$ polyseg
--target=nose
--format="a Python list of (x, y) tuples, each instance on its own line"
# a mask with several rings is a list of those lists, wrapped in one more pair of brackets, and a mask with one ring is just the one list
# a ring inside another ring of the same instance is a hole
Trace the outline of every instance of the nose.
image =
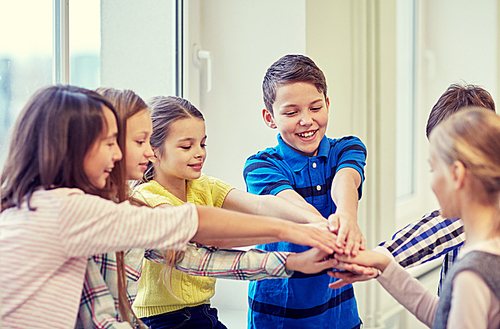
[(205, 158), (206, 154), (206, 149), (200, 145), (197, 149), (197, 151), (195, 155), (195, 158), (200, 159), (201, 159)]
[(300, 125), (304, 126), (311, 125), (313, 121), (312, 119), (312, 115), (307, 111), (304, 113), (303, 113), (300, 119)]
[(116, 162), (121, 160), (122, 158), (122, 152), (120, 148), (117, 144), (115, 144), (115, 148), (112, 159), (113, 159), (113, 162)]
[(154, 156), (154, 153), (150, 144), (148, 142), (146, 148), (146, 149), (144, 153), (144, 156), (149, 159), (150, 158)]

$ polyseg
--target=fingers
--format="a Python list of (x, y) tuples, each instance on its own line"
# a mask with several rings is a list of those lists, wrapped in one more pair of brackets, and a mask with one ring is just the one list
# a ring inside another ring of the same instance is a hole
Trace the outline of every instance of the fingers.
[(329, 284), (330, 289), (337, 289), (346, 285), (361, 281), (366, 281), (374, 278), (378, 275), (377, 271), (373, 270), (370, 274), (355, 274), (350, 272), (340, 271), (335, 272), (329, 271), (328, 273), (331, 277), (338, 278), (336, 282)]
[(355, 255), (354, 253), (355, 239), (351, 236), (353, 236), (352, 230), (346, 237), (346, 241), (345, 254), (350, 255)]
[(324, 232), (314, 228), (311, 228), (313, 237), (313, 239), (309, 245), (313, 247), (315, 247), (329, 254), (333, 254), (334, 250), (331, 246), (335, 245), (335, 240), (334, 236), (330, 233), (328, 232)]
[(334, 289), (338, 289), (350, 283), (343, 281), (345, 280), (338, 280), (334, 282), (329, 284), (329, 288)]
[[(339, 248), (341, 248), (346, 249), (347, 247), (345, 242), (347, 238), (347, 230), (345, 226), (340, 226), (338, 231), (337, 236), (336, 246)], [(345, 253), (347, 253), (346, 251)]]
[(338, 260), (332, 258), (319, 262), (315, 263), (314, 266), (315, 271), (311, 273), (316, 273), (321, 272), (327, 269), (335, 268), (338, 264)]
[(366, 240), (362, 235), (361, 237), (360, 250), (365, 250), (366, 248)]
[(339, 216), (334, 214), (333, 214), (329, 216), (328, 221), (329, 228), (331, 232), (336, 233), (338, 233), (337, 232), (339, 228)]

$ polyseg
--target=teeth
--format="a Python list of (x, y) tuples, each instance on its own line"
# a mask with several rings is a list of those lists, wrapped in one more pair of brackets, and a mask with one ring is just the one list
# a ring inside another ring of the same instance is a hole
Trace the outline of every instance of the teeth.
[(310, 132), (299, 134), (298, 135), (305, 138), (313, 136), (315, 133), (315, 131), (312, 131)]

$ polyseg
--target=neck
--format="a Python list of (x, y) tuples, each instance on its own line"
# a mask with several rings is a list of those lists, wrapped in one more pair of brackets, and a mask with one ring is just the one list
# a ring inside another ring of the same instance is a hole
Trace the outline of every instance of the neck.
[(462, 215), (461, 216), (466, 234), (466, 245), (469, 247), (481, 241), (500, 236), (500, 208), (496, 202), (495, 205), (488, 205), (477, 203), (463, 205)]
[(184, 202), (187, 202), (186, 183), (185, 179), (180, 178), (176, 178), (168, 177), (161, 172), (155, 173), (153, 179), (159, 183), (159, 184), (173, 195)]

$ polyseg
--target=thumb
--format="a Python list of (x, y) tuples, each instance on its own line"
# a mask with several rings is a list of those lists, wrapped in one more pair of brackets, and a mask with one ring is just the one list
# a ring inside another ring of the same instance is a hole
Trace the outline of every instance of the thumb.
[(329, 216), (328, 223), (330, 231), (334, 233), (337, 233), (339, 228), (339, 218), (337, 215), (333, 214)]

